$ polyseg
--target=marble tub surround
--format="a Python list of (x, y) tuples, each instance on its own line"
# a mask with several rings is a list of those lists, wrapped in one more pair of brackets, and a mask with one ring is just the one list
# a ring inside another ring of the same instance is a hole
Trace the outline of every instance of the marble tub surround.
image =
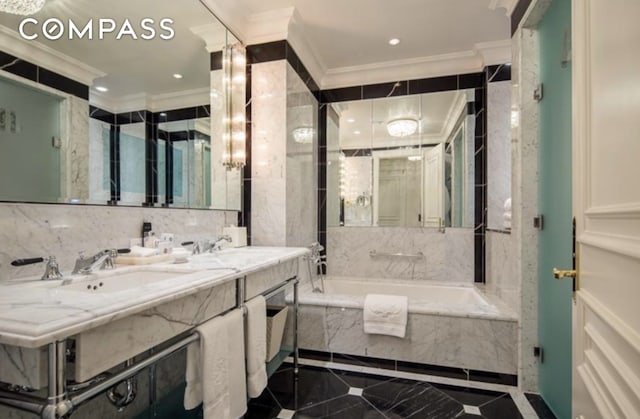
[[(327, 254), (328, 274), (335, 276), (405, 279), (416, 280), (432, 280), (444, 282), (473, 283), (474, 244), (473, 229), (447, 228), (443, 235), (437, 229), (423, 228), (375, 227), (329, 227), (327, 237)], [(379, 253), (397, 253), (414, 254), (421, 252), (425, 255), (425, 259), (415, 260), (411, 259), (386, 257), (371, 258), (370, 253), (373, 250)]]
[[(391, 280), (387, 279), (337, 278), (329, 277), (325, 282), (325, 293), (313, 293), (310, 284), (305, 284), (300, 288), (299, 335), (300, 348), (326, 352), (363, 356), (507, 374), (517, 374), (517, 315), (499, 299), (480, 291), (471, 284), (452, 285), (448, 283), (439, 283), (418, 284), (414, 281)], [(409, 296), (409, 311), (406, 337), (402, 339), (388, 336), (364, 334), (362, 307), (367, 292)], [(343, 294), (330, 294), (332, 288), (338, 289), (341, 281)], [(332, 281), (337, 281), (336, 287), (332, 287)], [(366, 280), (367, 286), (360, 285)]]
[(38, 264), (17, 268), (10, 265), (11, 261), (16, 259), (54, 255), (62, 270), (71, 270), (80, 250), (92, 255), (101, 249), (129, 247), (129, 238), (139, 238), (143, 221), (151, 222), (154, 231), (172, 233), (176, 234), (176, 241), (198, 240), (211, 239), (220, 235), (224, 226), (237, 222), (237, 213), (233, 211), (213, 211), (158, 208), (38, 204), (0, 203), (0, 242), (4, 243), (0, 251), (0, 284), (7, 279), (40, 275), (44, 272), (44, 264)]
[(486, 292), (497, 297), (510, 307), (514, 312), (519, 313), (521, 304), (520, 297), (520, 288), (519, 277), (515, 271), (515, 239), (512, 235), (499, 232), (488, 231), (486, 237), (487, 246), (486, 257), (487, 281), (485, 285)]

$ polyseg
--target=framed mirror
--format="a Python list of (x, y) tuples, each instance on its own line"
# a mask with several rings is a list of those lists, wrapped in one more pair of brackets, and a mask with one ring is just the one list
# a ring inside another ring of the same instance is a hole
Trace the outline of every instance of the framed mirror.
[(423, 94), (330, 104), (327, 121), (328, 163), (327, 179), (328, 197), (327, 221), (329, 226), (466, 227), (473, 227), (474, 141), (475, 116), (467, 111), (469, 102), (475, 102), (474, 89)]
[(227, 98), (233, 91), (221, 86), (218, 79), (223, 80), (222, 51), (239, 42), (199, 0), (181, 1), (179, 17), (172, 17), (176, 2), (151, 0), (97, 2), (90, 0), (58, 0), (46, 2), (42, 10), (29, 17), (0, 13), (0, 159), (0, 201), (148, 206), (189, 208), (240, 209), (241, 168), (228, 169), (221, 154)]

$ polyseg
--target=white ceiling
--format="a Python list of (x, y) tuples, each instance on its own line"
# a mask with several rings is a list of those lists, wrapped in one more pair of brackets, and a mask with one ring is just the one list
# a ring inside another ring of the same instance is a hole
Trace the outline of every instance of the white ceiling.
[[(191, 28), (209, 24), (220, 29), (219, 33), (224, 34), (224, 26), (197, 0), (180, 0), (178, 8), (176, 0), (48, 0), (43, 9), (33, 16), (41, 22), (50, 17), (56, 17), (65, 22), (70, 18), (78, 25), (84, 26), (89, 19), (108, 18), (116, 19), (119, 28), (126, 17), (137, 29), (141, 18), (153, 18), (156, 22), (168, 17), (174, 20), (175, 37), (171, 40), (162, 40), (159, 36), (152, 40), (133, 40), (129, 36), (116, 41), (114, 34), (102, 40), (75, 39), (70, 40), (62, 38), (53, 42), (40, 35), (37, 42), (99, 70), (107, 75), (95, 79), (93, 87), (100, 85), (109, 88), (109, 92), (97, 94), (108, 101), (118, 100), (124, 97), (141, 95), (154, 96), (210, 88), (209, 56), (204, 40), (192, 32)], [(0, 24), (17, 32), (19, 24), (23, 17), (0, 13)], [(179, 81), (171, 76), (178, 72), (185, 77)], [(30, 32), (36, 26), (29, 26)]]
[[(375, 82), (389, 77), (388, 71), (363, 81), (361, 75), (337, 81), (336, 76), (360, 70), (369, 71), (393, 67), (396, 77), (405, 75), (397, 66), (402, 65), (420, 66), (400, 79), (407, 79), (421, 71), (428, 77), (437, 73), (448, 74), (449, 68), (437, 68), (434, 62), (457, 59), (458, 65), (470, 72), (489, 64), (502, 63), (509, 59), (510, 16), (516, 0), (240, 0), (204, 0), (245, 43), (250, 44), (282, 39), (282, 33), (288, 34), (290, 41), (323, 88)], [(402, 42), (395, 47), (388, 44), (389, 38), (399, 38)], [(291, 19), (285, 21), (285, 8), (292, 9)], [(280, 29), (273, 23), (278, 20), (290, 26)], [(300, 27), (292, 37), (292, 23)], [(497, 58), (495, 48), (502, 48)]]

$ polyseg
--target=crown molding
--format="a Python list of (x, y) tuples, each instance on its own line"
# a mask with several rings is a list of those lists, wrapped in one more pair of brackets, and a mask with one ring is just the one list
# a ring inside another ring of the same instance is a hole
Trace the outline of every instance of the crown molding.
[(295, 11), (295, 7), (286, 7), (288, 8), (277, 9), (261, 13), (249, 15), (247, 20), (248, 26), (246, 32), (248, 37), (244, 40), (246, 45), (251, 45), (287, 39), (288, 35), (289, 26)]
[(246, 16), (246, 10), (243, 10), (238, 1), (234, 0), (200, 0), (210, 11), (232, 34), (235, 37), (246, 45), (247, 35), (247, 30), (249, 26)]
[(304, 30), (304, 23), (298, 12), (295, 9), (288, 26), (288, 41), (313, 78), (319, 84), (327, 70), (327, 69), (316, 50), (309, 41), (306, 36)]
[(150, 96), (144, 93), (129, 95), (114, 99), (110, 98), (103, 94), (94, 90), (90, 90), (90, 103), (95, 106), (113, 113), (120, 113), (144, 110), (156, 112), (200, 106), (210, 102), (210, 88), (202, 88), (185, 91)]
[(216, 23), (211, 23), (209, 24), (203, 25), (190, 28), (192, 33), (204, 40), (206, 49), (210, 53), (221, 51), (228, 43), (226, 28)]
[(460, 74), (480, 71), (483, 67), (481, 59), (475, 51), (465, 51), (435, 56), (413, 58), (409, 59), (375, 63), (357, 66), (334, 68), (328, 69), (321, 81), (321, 88), (326, 89), (386, 82), (401, 80), (407, 80), (456, 74)]
[(489, 7), (490, 10), (496, 10), (502, 8), (507, 16), (510, 17), (518, 2), (518, 0), (490, 0)]
[(487, 42), (475, 44), (474, 50), (480, 55), (482, 59), (483, 67), (491, 65), (510, 63), (512, 59), (511, 50), (511, 40), (502, 40), (498, 41)]
[(18, 33), (4, 26), (0, 25), (0, 50), (36, 65), (82, 83), (88, 86), (93, 84), (94, 79), (105, 76), (105, 72), (90, 66), (76, 59), (61, 53), (47, 46), (36, 41), (27, 41), (20, 37)]

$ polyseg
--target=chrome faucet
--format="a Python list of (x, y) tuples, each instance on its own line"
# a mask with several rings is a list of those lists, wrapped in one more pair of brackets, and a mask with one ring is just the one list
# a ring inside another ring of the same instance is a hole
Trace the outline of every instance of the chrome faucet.
[(113, 269), (115, 265), (114, 261), (118, 254), (117, 249), (108, 249), (100, 252), (90, 257), (85, 257), (83, 252), (80, 252), (80, 256), (76, 261), (72, 274), (89, 274), (96, 270), (107, 269)]
[(217, 251), (222, 249), (223, 248), (223, 244), (225, 241), (229, 243), (233, 242), (232, 241), (232, 238), (228, 235), (221, 235), (211, 244), (210, 251)]
[[(325, 247), (316, 241), (309, 246), (311, 253), (306, 256), (308, 264), (308, 269), (313, 293), (325, 293), (324, 281), (324, 277), (326, 274), (326, 269), (327, 265), (326, 260), (326, 255), (321, 254)], [(315, 275), (319, 276), (321, 288), (316, 287), (314, 279)], [(312, 266), (316, 267), (316, 272), (312, 272)]]
[(45, 272), (41, 278), (43, 280), (48, 280), (61, 279), (63, 276), (59, 269), (59, 266), (55, 257), (56, 256), (50, 256), (46, 258), (41, 257), (24, 259), (18, 259), (11, 262), (11, 266), (19, 267), (42, 262), (46, 262), (45, 268)]

